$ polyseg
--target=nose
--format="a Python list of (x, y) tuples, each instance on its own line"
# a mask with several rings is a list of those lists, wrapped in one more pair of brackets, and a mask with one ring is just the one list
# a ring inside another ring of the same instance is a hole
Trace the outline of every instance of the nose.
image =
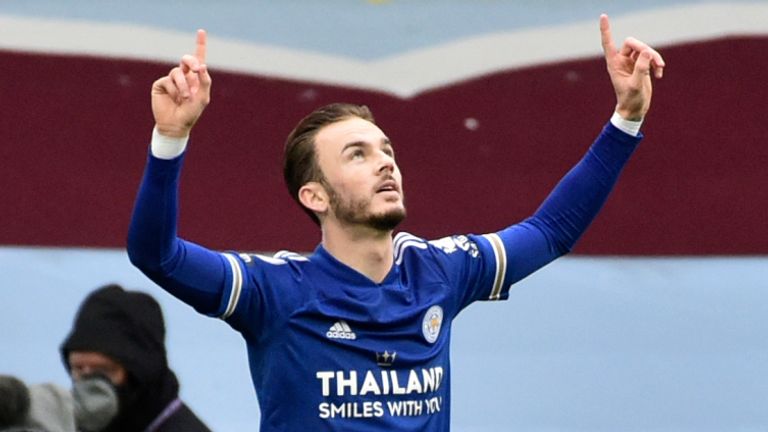
[(79, 365), (77, 366), (72, 368), (71, 370), (72, 374), (75, 379), (80, 379), (84, 376), (91, 374), (93, 370), (90, 366), (84, 365)]
[(380, 153), (380, 159), (379, 172), (387, 171), (390, 173), (394, 172), (396, 166), (394, 158), (390, 155), (382, 151)]

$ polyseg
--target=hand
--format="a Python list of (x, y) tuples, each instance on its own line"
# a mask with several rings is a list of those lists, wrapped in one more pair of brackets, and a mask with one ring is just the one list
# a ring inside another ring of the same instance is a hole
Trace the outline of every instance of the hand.
[(602, 44), (605, 55), (607, 69), (617, 97), (616, 111), (626, 120), (638, 121), (643, 119), (650, 107), (652, 92), (651, 71), (658, 80), (662, 77), (665, 64), (660, 54), (646, 44), (634, 38), (627, 38), (620, 50), (616, 49), (612, 39), (609, 21), (607, 15), (603, 14), (600, 17), (600, 27)]
[(204, 109), (210, 101), (211, 78), (205, 65), (206, 47), (206, 32), (198, 29), (195, 55), (183, 55), (179, 65), (171, 70), (168, 75), (154, 82), (151, 90), (152, 108), (158, 132), (166, 136), (179, 138), (188, 136), (191, 129), (202, 113)]

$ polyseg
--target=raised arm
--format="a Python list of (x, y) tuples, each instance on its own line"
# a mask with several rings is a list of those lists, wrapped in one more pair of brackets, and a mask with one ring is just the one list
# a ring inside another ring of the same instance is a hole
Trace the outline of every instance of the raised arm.
[(642, 137), (639, 133), (640, 123), (644, 118), (650, 106), (652, 91), (651, 73), (661, 79), (665, 63), (660, 54), (644, 43), (634, 38), (626, 39), (621, 49), (616, 49), (612, 39), (609, 21), (607, 15), (601, 15), (600, 20), (601, 39), (607, 68), (617, 99), (614, 115), (585, 155), (561, 180), (533, 216), (498, 233), (504, 242), (510, 269), (508, 282), (516, 282), (554, 259), (570, 251), (598, 213), (607, 199), (621, 172)]
[(210, 100), (211, 79), (204, 62), (206, 50), (206, 32), (199, 29), (195, 55), (184, 55), (178, 66), (173, 68), (168, 75), (154, 82), (151, 93), (152, 108), (156, 123), (153, 133), (150, 153), (135, 204), (128, 235), (127, 250), (131, 262), (152, 280), (175, 296), (194, 307), (200, 312), (213, 315), (222, 315), (222, 299), (226, 297), (233, 270), (229, 260), (221, 254), (181, 239), (177, 236), (178, 200), (178, 182), (187, 140), (193, 126)]

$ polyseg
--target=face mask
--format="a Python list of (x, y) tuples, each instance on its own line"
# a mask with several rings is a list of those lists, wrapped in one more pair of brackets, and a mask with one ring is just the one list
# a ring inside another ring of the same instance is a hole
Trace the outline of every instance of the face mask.
[(75, 406), (75, 417), (78, 428), (85, 432), (97, 432), (105, 428), (116, 415), (119, 407), (117, 393), (113, 384), (105, 377), (101, 375), (89, 375), (73, 382), (72, 392)]

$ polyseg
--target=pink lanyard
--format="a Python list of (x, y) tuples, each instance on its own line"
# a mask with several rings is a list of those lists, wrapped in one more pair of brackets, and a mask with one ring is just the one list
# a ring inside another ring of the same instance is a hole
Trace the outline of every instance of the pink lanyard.
[(153, 432), (157, 430), (162, 424), (166, 420), (176, 412), (182, 405), (181, 401), (178, 397), (170, 402), (166, 407), (150, 425), (146, 428), (144, 432)]

